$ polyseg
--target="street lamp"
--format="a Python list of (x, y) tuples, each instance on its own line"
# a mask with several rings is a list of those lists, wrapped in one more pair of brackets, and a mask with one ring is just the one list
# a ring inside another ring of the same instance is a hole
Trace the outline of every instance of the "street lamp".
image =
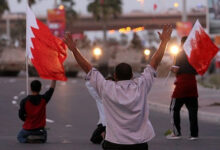
[(179, 7), (179, 3), (177, 2), (175, 2), (174, 5), (175, 8), (178, 8)]
[(177, 45), (173, 45), (170, 47), (170, 51), (172, 55), (176, 56), (177, 55), (179, 51), (179, 47)]
[[(170, 52), (173, 56), (174, 57), (173, 61), (173, 65), (172, 65), (173, 67), (176, 63), (176, 57), (179, 52), (179, 46), (175, 45), (172, 45), (170, 48)], [(165, 80), (164, 85), (166, 85), (169, 78), (171, 74), (171, 70), (169, 70), (169, 72)]]
[(144, 51), (144, 55), (145, 57), (144, 56), (146, 63), (149, 59), (151, 51), (149, 49), (145, 49)]
[(58, 8), (61, 10), (64, 10), (64, 5), (60, 5)]
[(102, 54), (102, 49), (98, 47), (95, 47), (93, 50), (93, 55), (97, 61), (98, 58), (99, 60), (99, 58)]
[(179, 46), (175, 45), (172, 45), (170, 48), (170, 53), (174, 56), (173, 65), (175, 65), (176, 61), (176, 57), (179, 52)]
[(151, 55), (150, 54), (150, 50), (149, 49), (145, 49), (144, 51), (144, 55), (147, 56)]

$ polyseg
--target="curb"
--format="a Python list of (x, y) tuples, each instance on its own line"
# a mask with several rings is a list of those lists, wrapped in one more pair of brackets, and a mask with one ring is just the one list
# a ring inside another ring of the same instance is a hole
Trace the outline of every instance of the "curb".
[[(211, 113), (202, 111), (198, 111), (198, 119), (202, 121), (206, 121), (212, 123), (216, 123), (220, 124), (220, 114)], [(148, 102), (151, 110), (152, 110), (163, 113), (169, 114), (169, 107), (168, 105), (151, 102)], [(181, 109), (181, 116), (185, 118), (189, 117), (188, 116), (188, 112), (186, 108), (182, 108), (184, 109)]]

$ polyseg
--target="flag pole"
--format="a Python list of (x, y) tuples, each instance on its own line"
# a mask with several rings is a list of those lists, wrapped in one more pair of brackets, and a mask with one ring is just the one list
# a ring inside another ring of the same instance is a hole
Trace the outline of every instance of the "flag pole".
[[(28, 57), (26, 53), (26, 93), (27, 93), (27, 95), (29, 95), (29, 91), (28, 88), (29, 88), (29, 71), (28, 71)], [(27, 53), (27, 52), (26, 52)]]
[[(170, 77), (172, 72), (171, 71), (170, 69), (169, 72), (165, 80), (164, 85), (166, 85), (168, 81), (168, 80)], [(177, 64), (176, 63), (176, 55), (174, 55), (173, 65)]]
[[(28, 26), (27, 22), (28, 18), (27, 20), (27, 14), (26, 15), (26, 61), (25, 59), (26, 63), (26, 94), (29, 95), (29, 89), (28, 91), (29, 83), (29, 76), (28, 63), (28, 58), (27, 45), (27, 36), (28, 38), (27, 34), (27, 30)], [(27, 3), (26, 8), (26, 13), (27, 13), (28, 5)]]

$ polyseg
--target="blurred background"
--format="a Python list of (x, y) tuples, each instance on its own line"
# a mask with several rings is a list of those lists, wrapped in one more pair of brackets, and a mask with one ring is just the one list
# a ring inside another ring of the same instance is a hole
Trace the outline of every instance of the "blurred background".
[[(126, 0), (0, 0), (0, 76), (24, 76), (25, 68), (26, 15), (25, 12), (26, 8), (25, 5), (28, 1), (37, 18), (47, 24), (53, 34), (61, 38), (67, 30), (72, 33), (73, 38), (78, 39), (78, 46), (83, 55), (106, 76), (111, 75), (115, 65), (121, 62), (125, 62), (130, 63), (136, 73), (140, 73), (149, 61), (152, 56), (157, 49), (160, 42), (156, 32), (161, 31), (163, 24), (172, 24), (174, 28), (172, 38), (167, 48), (166, 53), (158, 70), (158, 77), (166, 77), (179, 50), (180, 41), (181, 37), (188, 35), (197, 18), (209, 34), (215, 44), (220, 46), (220, 0)], [(199, 82), (206, 87), (220, 88), (220, 51), (212, 62), (208, 71), (203, 77), (199, 77)], [(79, 66), (70, 54), (65, 63), (65, 67), (67, 76), (72, 77), (82, 76)], [(32, 65), (29, 63), (29, 76), (37, 76), (37, 73)]]

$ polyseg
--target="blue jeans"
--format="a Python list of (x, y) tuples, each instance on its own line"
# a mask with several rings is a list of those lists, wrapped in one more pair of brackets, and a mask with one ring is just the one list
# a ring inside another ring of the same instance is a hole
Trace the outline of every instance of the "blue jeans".
[(47, 133), (45, 129), (30, 130), (27, 130), (23, 129), (18, 133), (17, 140), (21, 143), (28, 143), (28, 139), (27, 141), (28, 136), (33, 135), (40, 135), (44, 136), (45, 139), (41, 142), (45, 143), (47, 140)]

